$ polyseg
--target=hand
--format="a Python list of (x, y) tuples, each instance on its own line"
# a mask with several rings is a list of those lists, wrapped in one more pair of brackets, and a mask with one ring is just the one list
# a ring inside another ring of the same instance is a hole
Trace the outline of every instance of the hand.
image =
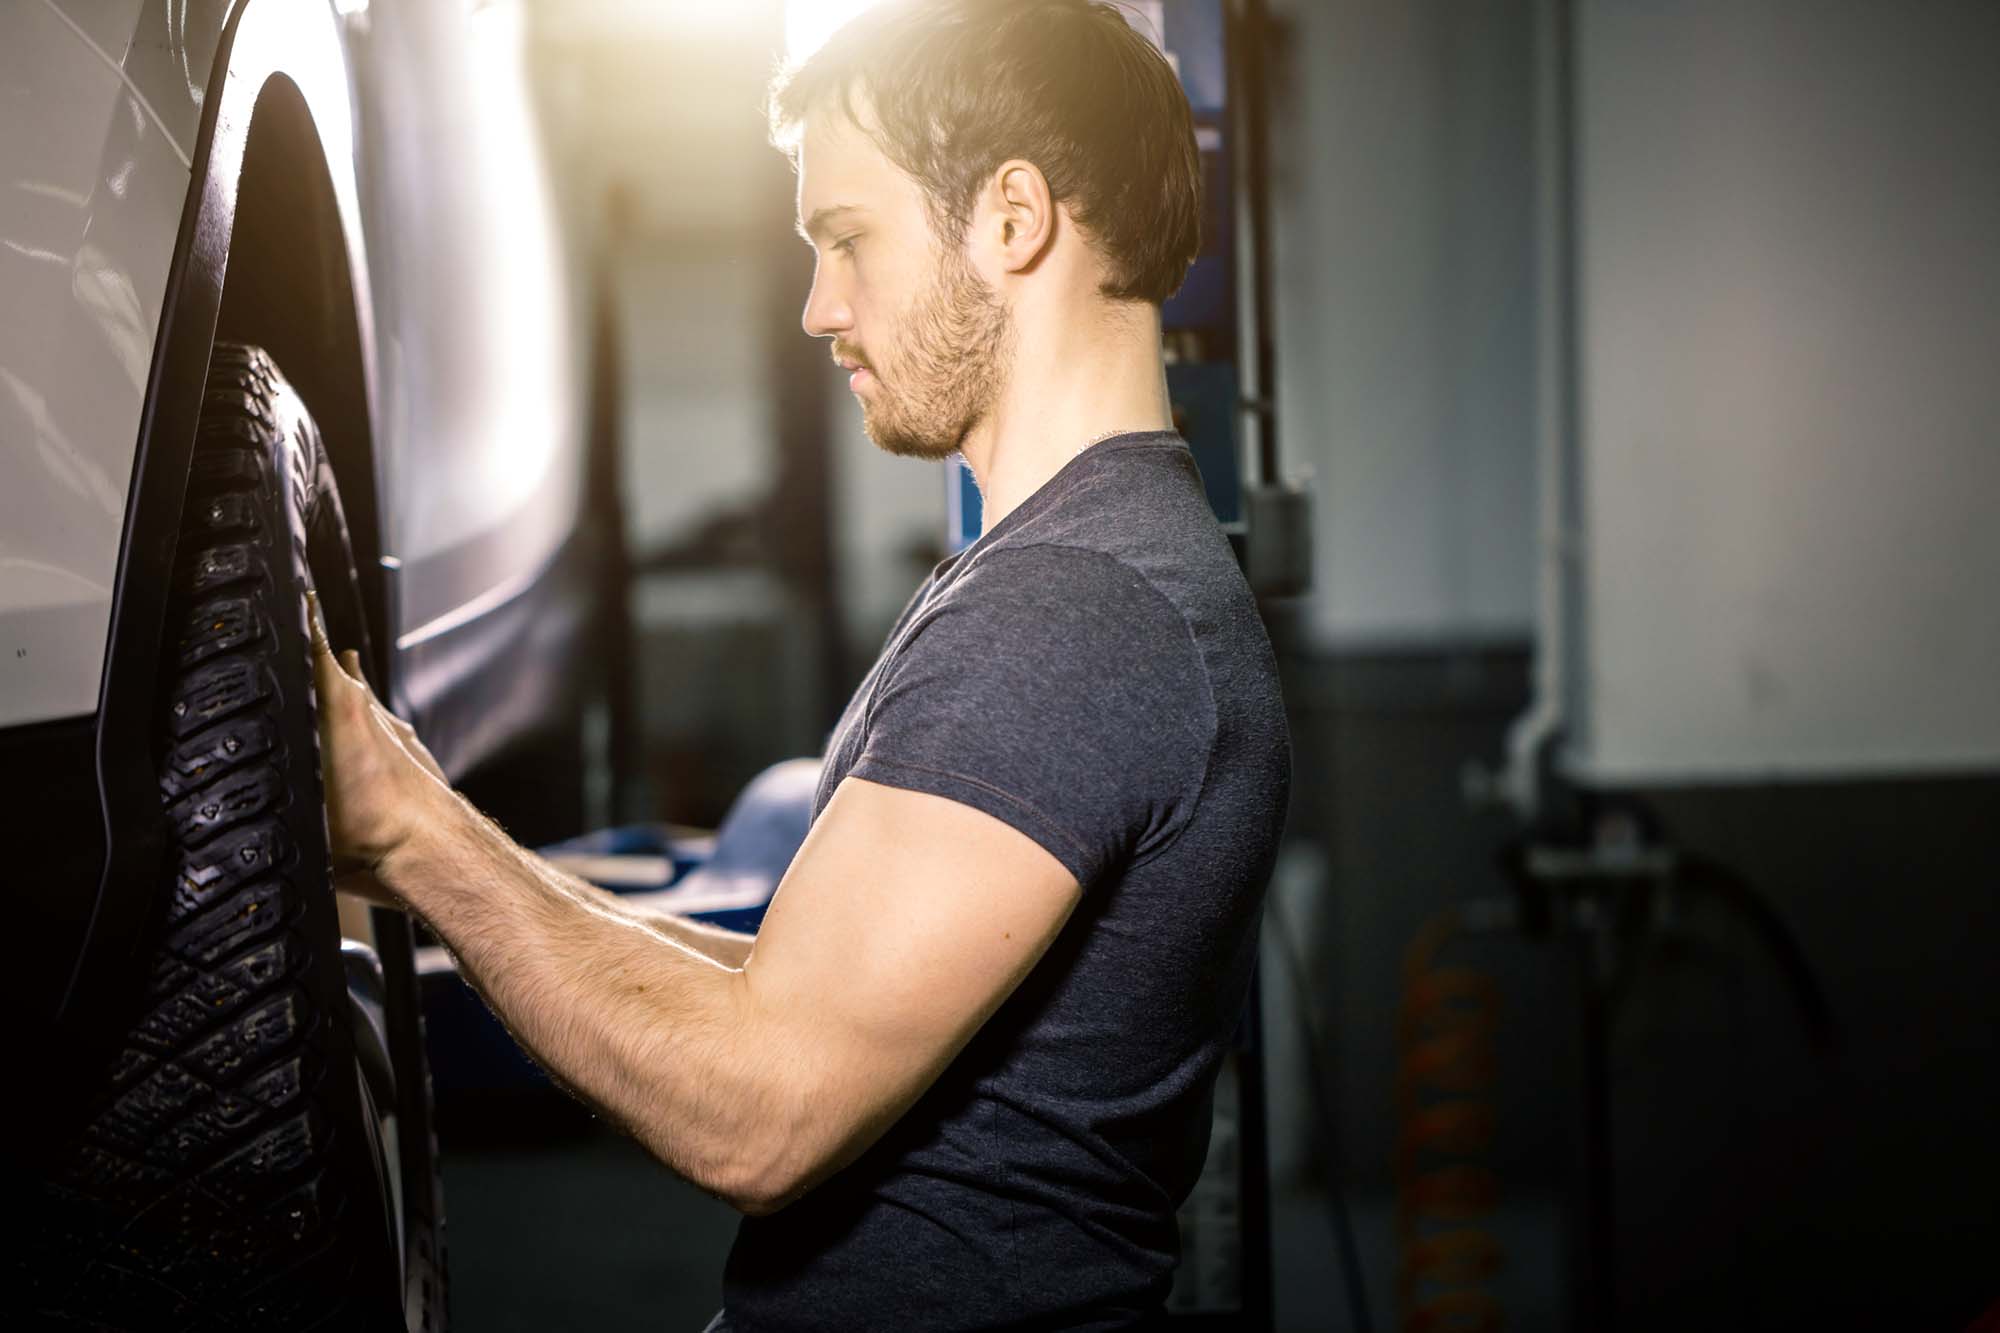
[(330, 847), (338, 889), (391, 905), (401, 905), (388, 884), (383, 868), (450, 805), (451, 791), (444, 774), (410, 726), (380, 703), (364, 679), (358, 654), (350, 650), (336, 659), (330, 646), (316, 598), (308, 592), (308, 618), (312, 643)]

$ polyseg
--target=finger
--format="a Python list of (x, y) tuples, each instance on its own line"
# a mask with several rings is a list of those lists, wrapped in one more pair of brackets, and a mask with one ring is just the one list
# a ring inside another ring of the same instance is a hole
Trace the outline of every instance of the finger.
[(339, 653), (339, 660), (343, 668), (349, 676), (359, 683), (366, 685), (366, 680), (358, 650), (349, 649)]
[[(307, 595), (307, 615), (315, 684), (323, 710), (328, 707), (345, 681), (327, 642), (324, 625), (315, 596), (309, 591)], [(323, 727), (327, 720), (326, 714), (322, 711), (321, 722)]]
[(313, 590), (308, 589), (305, 594), (307, 607), (307, 619), (312, 650), (316, 658), (320, 656), (331, 656), (331, 650), (317, 596)]

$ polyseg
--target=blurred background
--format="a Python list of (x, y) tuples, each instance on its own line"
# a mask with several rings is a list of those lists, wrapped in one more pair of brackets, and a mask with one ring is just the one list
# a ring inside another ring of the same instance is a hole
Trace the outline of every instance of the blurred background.
[[(2000, 688), (2000, 255), (2000, 12), (1989, 4), (1710, 0), (1173, 0), (1128, 6), (1173, 49), (1209, 138), (1214, 243), (1175, 381), (1219, 511), (1266, 569), (1264, 611), (1281, 656), (1298, 760), (1294, 804), (1268, 915), (1260, 1030), (1232, 1067), (1238, 1109), (1211, 1162), (1232, 1173), (1190, 1242), (1203, 1298), (1234, 1326), (1572, 1329), (1807, 1326), (1961, 1330), (2000, 1296)], [(537, 795), (509, 826), (540, 841), (633, 821), (712, 828), (753, 775), (818, 748), (911, 590), (962, 530), (955, 472), (877, 453), (827, 354), (798, 328), (812, 260), (794, 233), (790, 167), (766, 142), (760, 99), (776, 61), (808, 50), (859, 3), (525, 0), (520, 12), (543, 144), (558, 188), (605, 462), (590, 484), (592, 518), (615, 552), (602, 698), (587, 716), (575, 790)], [(465, 1329), (699, 1328), (714, 1309), (734, 1218), (549, 1090), (457, 1085), (438, 1054), (455, 1315)]]

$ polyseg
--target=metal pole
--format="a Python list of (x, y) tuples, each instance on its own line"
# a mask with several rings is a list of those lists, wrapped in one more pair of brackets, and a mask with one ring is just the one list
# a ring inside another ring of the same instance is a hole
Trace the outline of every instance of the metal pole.
[(1571, 1327), (1591, 1333), (1612, 1333), (1616, 1316), (1613, 1163), (1611, 1140), (1611, 1084), (1609, 1066), (1608, 952), (1615, 927), (1598, 892), (1586, 889), (1575, 905), (1572, 927), (1580, 989), (1580, 1054), (1579, 1213), (1574, 1251), (1576, 1313)]
[(1252, 484), (1275, 485), (1280, 479), (1278, 440), (1275, 425), (1274, 342), (1271, 324), (1271, 260), (1268, 140), (1268, 76), (1265, 63), (1270, 29), (1264, 0), (1233, 0), (1229, 7), (1228, 43), (1232, 76), (1228, 97), (1236, 220), (1239, 239), (1237, 259), (1238, 365), (1244, 387), (1243, 415), (1246, 443), (1256, 461)]

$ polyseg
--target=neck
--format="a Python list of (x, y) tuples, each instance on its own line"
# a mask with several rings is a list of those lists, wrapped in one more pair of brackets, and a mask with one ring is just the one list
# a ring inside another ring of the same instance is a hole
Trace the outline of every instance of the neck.
[[(1017, 310), (1017, 337), (1009, 382), (992, 410), (965, 440), (961, 451), (981, 491), (983, 526), (988, 530), (1042, 486), (1089, 442), (1112, 433), (1172, 429), (1172, 419), (1165, 381), (1158, 307), (1140, 303), (1111, 306), (1096, 301), (1087, 315), (1027, 320)], [(1036, 326), (1033, 336), (1025, 336), (1027, 326)]]

